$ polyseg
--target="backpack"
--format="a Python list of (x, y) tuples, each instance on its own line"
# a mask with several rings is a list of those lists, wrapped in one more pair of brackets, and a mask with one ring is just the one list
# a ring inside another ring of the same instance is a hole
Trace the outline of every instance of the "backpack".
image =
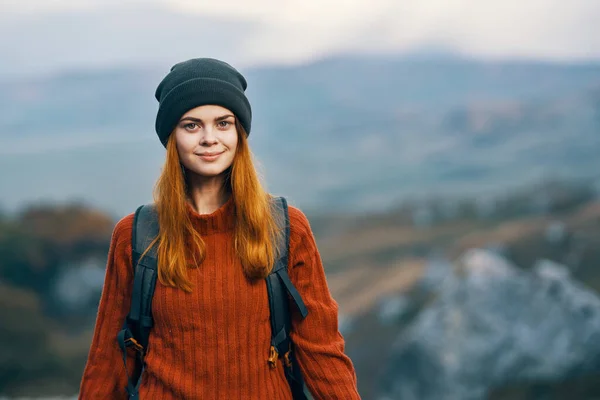
[[(133, 288), (130, 311), (117, 338), (122, 354), (128, 380), (126, 389), (130, 399), (139, 400), (139, 388), (145, 368), (144, 358), (148, 344), (148, 340), (153, 324), (151, 305), (157, 277), (157, 259), (156, 246), (152, 247), (140, 261), (141, 256), (159, 232), (158, 218), (154, 204), (147, 204), (139, 207), (135, 212), (132, 237), (132, 259), (134, 270)], [(299, 293), (292, 283), (287, 273), (289, 238), (290, 228), (287, 201), (282, 197), (274, 197), (272, 207), (275, 218), (285, 230), (285, 236), (277, 245), (279, 257), (275, 262), (274, 268), (266, 280), (270, 311), (271, 335), (271, 344), (268, 362), (271, 368), (276, 368), (278, 359), (283, 359), (284, 371), (294, 400), (311, 400), (293, 351), (294, 346), (289, 337), (291, 326), (290, 297), (304, 319), (308, 311)], [(136, 351), (137, 366), (134, 366), (133, 376), (127, 370), (127, 347), (133, 347)]]

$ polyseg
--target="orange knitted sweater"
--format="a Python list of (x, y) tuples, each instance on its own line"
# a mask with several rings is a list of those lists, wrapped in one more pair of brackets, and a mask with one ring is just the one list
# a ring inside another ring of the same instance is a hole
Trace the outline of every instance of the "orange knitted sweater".
[[(206, 243), (207, 256), (199, 268), (188, 270), (195, 287), (191, 293), (157, 284), (152, 306), (155, 323), (150, 335), (145, 371), (140, 389), (140, 399), (264, 400), (269, 399), (285, 400), (292, 399), (281, 362), (272, 370), (268, 363), (271, 334), (268, 299), (265, 280), (251, 281), (244, 276), (240, 262), (233, 251), (234, 204), (232, 198), (212, 214), (199, 214), (189, 207), (195, 227)], [(290, 241), (288, 270), (292, 281), (302, 296), (309, 313), (303, 321), (293, 306), (293, 326), (291, 337), (296, 347), (296, 356), (307, 385), (315, 399), (360, 399), (353, 364), (344, 352), (345, 342), (338, 330), (338, 307), (328, 288), (320, 256), (307, 218), (299, 209), (289, 206)], [(133, 218), (132, 213), (118, 222), (112, 235), (103, 290), (100, 301), (94, 335), (82, 379), (79, 399), (126, 399), (126, 374), (116, 337), (129, 310), (133, 276), (131, 239)], [(128, 370), (133, 365), (134, 359), (131, 352), (128, 361)]]

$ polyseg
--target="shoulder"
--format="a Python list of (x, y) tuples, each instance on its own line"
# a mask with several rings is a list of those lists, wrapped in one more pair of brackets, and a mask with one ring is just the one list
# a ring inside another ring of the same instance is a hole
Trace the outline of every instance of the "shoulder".
[[(297, 207), (289, 205), (288, 210), (290, 224), (289, 245), (289, 254), (288, 267), (292, 267), (294, 270), (299, 266), (307, 265), (316, 267), (319, 255), (317, 243), (308, 218), (304, 212)], [(291, 278), (293, 282), (296, 282), (297, 277), (292, 273)]]
[(109, 252), (109, 258), (107, 266), (107, 274), (112, 274), (117, 276), (124, 282), (129, 282), (133, 275), (132, 272), (132, 233), (134, 212), (121, 218), (116, 224), (113, 230)]
[(135, 213), (131, 213), (121, 218), (116, 224), (113, 230), (111, 242), (116, 247), (126, 247), (131, 244), (133, 225), (134, 217)]
[(288, 205), (288, 211), (290, 223), (290, 231), (300, 234), (307, 234), (312, 233), (310, 223), (307, 217), (303, 211), (298, 208), (294, 206)]
[(314, 235), (308, 218), (304, 212), (296, 206), (288, 206), (288, 210), (290, 225), (290, 234), (289, 238), (290, 242), (290, 251), (294, 252), (300, 248), (311, 247), (316, 247)]
[[(130, 287), (133, 276), (132, 259), (132, 232), (134, 213), (121, 218), (114, 227), (109, 248), (106, 272), (105, 287), (109, 288), (118, 292), (125, 290)], [(107, 286), (106, 282), (112, 282), (115, 284)]]

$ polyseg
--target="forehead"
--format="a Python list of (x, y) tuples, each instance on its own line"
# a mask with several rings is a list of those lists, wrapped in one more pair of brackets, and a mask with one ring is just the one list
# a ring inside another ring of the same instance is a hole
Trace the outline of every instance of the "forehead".
[(208, 119), (213, 119), (221, 117), (227, 115), (233, 115), (233, 112), (221, 106), (217, 105), (201, 105), (203, 106), (196, 107), (186, 112), (181, 118), (182, 119), (188, 117), (198, 118), (203, 120)]

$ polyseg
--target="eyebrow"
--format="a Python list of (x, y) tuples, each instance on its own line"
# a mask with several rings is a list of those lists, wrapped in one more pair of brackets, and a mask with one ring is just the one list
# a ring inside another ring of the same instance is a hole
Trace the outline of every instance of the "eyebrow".
[[(186, 118), (182, 118), (179, 122), (185, 121), (188, 120), (194, 122), (199, 122), (199, 123), (203, 122), (202, 119), (191, 117), (184, 117)], [(231, 117), (234, 117), (234, 115), (230, 114), (226, 114), (228, 115), (225, 115), (215, 118), (215, 121), (219, 122), (223, 120), (225, 120)]]

